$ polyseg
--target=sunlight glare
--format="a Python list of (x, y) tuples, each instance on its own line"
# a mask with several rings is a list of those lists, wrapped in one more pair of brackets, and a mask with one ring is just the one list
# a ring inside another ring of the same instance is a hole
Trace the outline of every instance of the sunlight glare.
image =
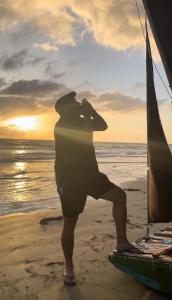
[(7, 122), (7, 124), (11, 126), (15, 126), (16, 128), (16, 129), (24, 131), (29, 131), (35, 129), (36, 125), (37, 127), (37, 122), (35, 117), (29, 116), (25, 116), (27, 117), (20, 117), (12, 119)]

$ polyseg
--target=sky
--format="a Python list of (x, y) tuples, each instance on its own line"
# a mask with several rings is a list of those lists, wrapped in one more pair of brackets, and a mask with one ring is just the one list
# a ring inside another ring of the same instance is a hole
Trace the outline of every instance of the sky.
[[(104, 117), (108, 125), (108, 130), (94, 133), (94, 141), (135, 142), (146, 142), (146, 113), (145, 109), (146, 93), (145, 54), (145, 44), (140, 25), (134, 0), (79, 0), (1, 0), (0, 5), (0, 134), (0, 138), (53, 139), (54, 126), (60, 116), (54, 111), (54, 106), (58, 98), (72, 90), (76, 91), (78, 101), (86, 97), (100, 115)], [(159, 78), (155, 72), (155, 82), (161, 119), (168, 142), (172, 144), (171, 116), (172, 112), (172, 105), (168, 94)], [(167, 86), (167, 79), (155, 44), (152, 37), (151, 31), (149, 28), (153, 57), (159, 71)], [(144, 24), (144, 10), (141, 0), (137, 0), (142, 20)]]

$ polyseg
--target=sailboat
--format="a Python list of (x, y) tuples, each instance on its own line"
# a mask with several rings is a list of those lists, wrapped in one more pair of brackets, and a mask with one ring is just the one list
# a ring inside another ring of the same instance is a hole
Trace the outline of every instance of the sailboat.
[[(151, 235), (150, 230), (150, 224), (159, 223), (167, 223), (172, 221), (172, 156), (164, 133), (160, 118), (155, 90), (153, 68), (153, 64), (147, 26), (145, 26), (146, 32), (146, 60), (147, 82), (147, 165), (148, 169), (147, 174), (148, 222), (146, 235), (134, 242), (144, 253), (142, 254), (122, 253), (114, 252), (109, 254), (109, 259), (111, 263), (122, 271), (126, 273), (142, 284), (162, 293), (172, 296), (172, 227), (168, 226), (164, 229)], [(150, 26), (160, 54), (171, 89), (172, 87), (172, 35), (168, 33), (172, 26), (172, 0), (142, 0)]]

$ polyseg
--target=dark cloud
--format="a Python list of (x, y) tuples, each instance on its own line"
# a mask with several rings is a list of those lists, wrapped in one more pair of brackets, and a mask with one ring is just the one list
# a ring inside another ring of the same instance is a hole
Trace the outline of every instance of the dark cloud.
[(26, 49), (24, 49), (14, 54), (10, 57), (7, 57), (2, 64), (2, 68), (6, 71), (17, 69), (24, 66), (24, 61), (28, 54), (28, 50)]
[(58, 61), (49, 61), (47, 64), (46, 68), (45, 69), (45, 74), (51, 77), (52, 78), (56, 79), (56, 80), (63, 77), (67, 74), (66, 72), (62, 72), (58, 73), (54, 70), (54, 64), (58, 63), (56, 62)]
[(8, 96), (0, 96), (0, 114), (1, 118), (5, 117), (5, 115), (20, 115), (26, 112), (34, 114), (36, 110), (37, 113), (37, 109), (39, 106), (39, 102), (37, 99), (33, 99), (24, 97)]
[(36, 79), (32, 79), (34, 80), (19, 80), (12, 83), (11, 85), (4, 89), (0, 91), (1, 94), (6, 95), (19, 95), (32, 96), (36, 96), (47, 97), (48, 94), (52, 95), (52, 93), (57, 92), (61, 90), (66, 90), (66, 88), (63, 84), (52, 81), (43, 81)]
[(49, 109), (53, 109), (56, 102), (59, 97), (70, 91), (65, 85), (51, 81), (41, 81), (37, 79), (28, 81), (26, 80), (21, 80), (14, 82), (6, 88), (0, 91), (0, 118), (3, 119), (14, 116), (19, 116), (31, 114), (39, 114)]
[(48, 62), (46, 67), (45, 70), (45, 74), (48, 75), (52, 75), (53, 69), (51, 65), (53, 64), (50, 62)]
[[(21, 80), (13, 82), (13, 83), (0, 91), (0, 118), (4, 119), (8, 117), (18, 116), (32, 114), (40, 114), (48, 110), (53, 109), (56, 101), (59, 97), (71, 91), (68, 87), (63, 84), (52, 81), (43, 81), (36, 79), (28, 81), (29, 80)], [(142, 110), (144, 109), (145, 105), (140, 99), (118, 93), (105, 93), (98, 96), (94, 94), (87, 90), (77, 93), (77, 99), (80, 100), (84, 98), (87, 98), (96, 110), (101, 112), (105, 111), (118, 112), (126, 112)]]

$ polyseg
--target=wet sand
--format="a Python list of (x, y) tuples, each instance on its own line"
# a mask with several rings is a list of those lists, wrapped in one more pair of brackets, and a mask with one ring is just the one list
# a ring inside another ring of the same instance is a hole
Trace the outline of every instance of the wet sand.
[[(144, 299), (153, 300), (168, 299), (168, 298), (146, 288), (118, 270), (108, 260), (108, 254), (115, 248), (116, 238), (116, 234), (111, 212), (112, 206), (110, 202), (103, 200), (92, 200), (88, 199), (84, 213), (80, 215), (75, 234), (75, 247), (74, 256), (75, 270), (77, 282), (76, 286), (70, 287), (63, 286), (62, 276), (64, 265), (64, 260), (61, 248), (60, 237), (63, 221), (61, 216), (61, 212), (56, 209), (38, 211), (34, 212), (0, 217), (0, 232), (1, 236), (0, 259), (0, 300), (35, 300), (39, 299), (44, 300), (66, 300), (70, 299), (77, 300), (113, 300), (111, 299), (126, 300)], [(127, 182), (122, 185), (127, 194), (128, 217), (127, 224), (128, 238), (132, 241), (144, 234), (147, 213), (146, 206), (146, 182), (140, 179), (134, 182)]]

